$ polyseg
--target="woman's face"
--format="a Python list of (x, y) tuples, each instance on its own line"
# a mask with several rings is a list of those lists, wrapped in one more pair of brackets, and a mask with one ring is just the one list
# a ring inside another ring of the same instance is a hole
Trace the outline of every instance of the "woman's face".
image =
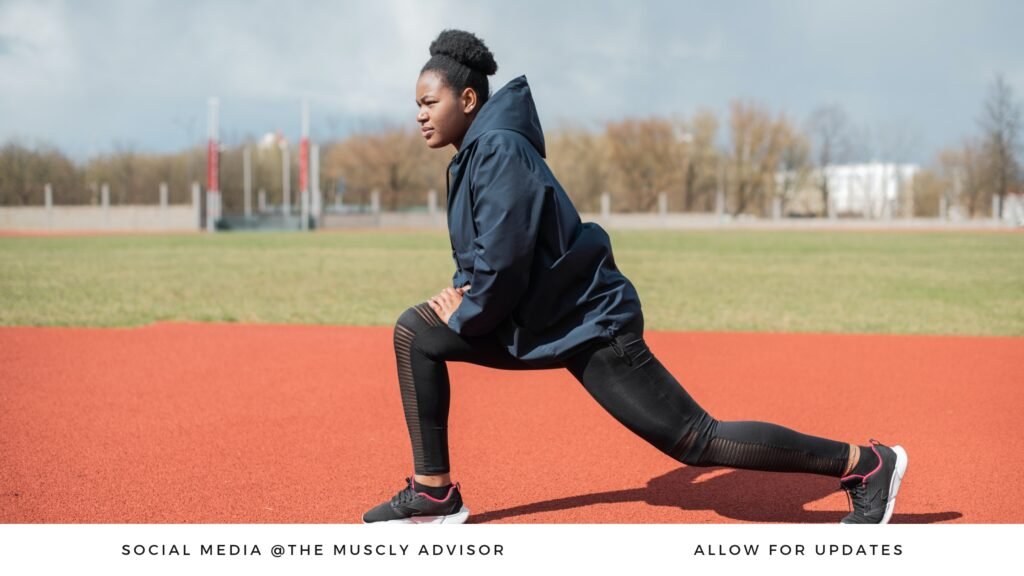
[(475, 115), (477, 107), (477, 100), (475, 92), (467, 87), (458, 98), (437, 73), (433, 71), (426, 71), (419, 76), (416, 87), (416, 102), (419, 109), (417, 120), (421, 126), (422, 133), (429, 148), (442, 148), (450, 144), (458, 149)]

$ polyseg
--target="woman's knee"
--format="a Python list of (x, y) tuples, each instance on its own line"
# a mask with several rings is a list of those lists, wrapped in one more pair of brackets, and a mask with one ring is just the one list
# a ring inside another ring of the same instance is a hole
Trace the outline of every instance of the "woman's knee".
[(405, 310), (399, 317), (395, 326), (394, 333), (396, 345), (400, 344), (410, 352), (435, 360), (442, 360), (446, 358), (452, 346), (451, 338), (447, 337), (450, 331), (427, 303), (422, 303)]
[(414, 332), (419, 328), (422, 323), (422, 319), (415, 310), (415, 307), (409, 307), (399, 316), (396, 322), (396, 328), (401, 327)]
[(718, 425), (719, 421), (702, 409), (689, 421), (679, 440), (670, 448), (665, 453), (680, 462), (690, 466), (702, 466), (702, 456)]
[(396, 322), (396, 328), (401, 327), (413, 333), (419, 332), (428, 327), (440, 325), (440, 320), (427, 302), (423, 302), (407, 309), (401, 314)]

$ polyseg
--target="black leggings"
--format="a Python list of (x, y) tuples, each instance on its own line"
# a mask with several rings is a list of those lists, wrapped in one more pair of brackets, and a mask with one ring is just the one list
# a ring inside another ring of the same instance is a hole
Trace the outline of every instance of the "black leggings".
[(721, 466), (759, 470), (810, 473), (841, 477), (849, 456), (849, 444), (807, 435), (774, 424), (749, 421), (718, 421), (700, 407), (650, 351), (643, 339), (642, 315), (623, 328), (613, 341), (598, 343), (554, 366), (537, 368), (511, 356), (493, 335), (466, 338), (451, 330), (425, 302), (404, 311), (394, 329), (394, 342), (402, 401), (413, 450), (415, 474), (439, 475), (450, 472), (447, 427), (451, 391), (446, 361), (465, 362), (505, 370), (568, 369), (599, 404), (626, 427), (672, 458), (691, 466)]

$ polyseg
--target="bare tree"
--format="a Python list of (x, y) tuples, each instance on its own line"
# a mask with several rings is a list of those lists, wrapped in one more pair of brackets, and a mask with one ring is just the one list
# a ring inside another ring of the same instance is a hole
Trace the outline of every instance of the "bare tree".
[(819, 173), (819, 188), (822, 194), (823, 210), (827, 215), (830, 198), (830, 185), (828, 171), (830, 165), (847, 162), (852, 152), (852, 143), (850, 122), (843, 108), (837, 104), (831, 104), (817, 109), (812, 113), (808, 121), (808, 132), (814, 151), (814, 156)]
[(607, 143), (603, 135), (593, 133), (581, 127), (567, 125), (553, 132), (546, 138), (547, 162), (553, 173), (579, 210), (584, 211), (596, 212), (599, 208), (600, 195), (605, 191), (609, 170), (607, 160)]
[(626, 195), (626, 207), (639, 211), (650, 211), (656, 206), (659, 193), (678, 188), (682, 179), (683, 147), (671, 122), (657, 117), (642, 120), (632, 119), (609, 123), (606, 129), (612, 175)]
[(809, 139), (807, 135), (789, 122), (784, 122), (781, 126), (783, 137), (779, 168), (780, 177), (776, 179), (776, 195), (781, 199), (781, 208), (784, 214), (788, 204), (798, 190), (802, 188), (809, 177), (812, 164)]
[(1001, 74), (997, 74), (985, 103), (983, 117), (979, 120), (984, 134), (989, 176), (995, 193), (1000, 198), (998, 218), (1001, 218), (1006, 194), (1015, 184), (1018, 177), (1018, 166), (1017, 153), (1020, 147), (1019, 136), (1021, 121), (1021, 111), (1019, 103), (1015, 101), (1012, 89), (1005, 81)]
[(50, 183), (53, 187), (53, 199), (56, 204), (80, 201), (83, 193), (83, 173), (73, 162), (57, 149), (47, 144), (36, 144), (31, 147), (12, 140), (0, 147), (0, 205), (38, 205), (44, 203), (44, 186)]
[(717, 184), (717, 170), (719, 154), (715, 146), (718, 128), (718, 119), (713, 111), (704, 109), (697, 112), (687, 126), (690, 135), (685, 173), (683, 210), (687, 212), (697, 209), (704, 211), (713, 210)]
[(255, 144), (253, 158), (253, 190), (263, 189), (266, 194), (266, 201), (269, 206), (280, 205), (283, 201), (283, 187), (282, 178), (283, 174), (281, 146), (284, 141), (283, 135), (280, 132), (265, 136)]
[(974, 217), (977, 212), (983, 208), (985, 200), (991, 197), (991, 187), (990, 175), (986, 170), (986, 160), (982, 146), (977, 140), (968, 138), (959, 147), (943, 149), (937, 156), (938, 174), (942, 187), (940, 198), (944, 198), (948, 207), (962, 207), (966, 212), (968, 217)]
[(343, 141), (330, 146), (325, 157), (322, 174), (335, 182), (344, 179), (348, 191), (365, 203), (374, 188), (382, 192), (384, 204), (392, 211), (401, 207), (425, 204), (427, 189), (440, 190), (444, 188), (445, 167), (451, 158), (451, 151), (434, 151), (429, 149), (417, 131), (392, 126), (375, 133), (362, 133), (354, 134)]
[(118, 141), (114, 145), (114, 152), (97, 158), (89, 162), (87, 170), (90, 179), (102, 183), (109, 183), (111, 192), (111, 204), (122, 204), (139, 201), (138, 197), (140, 185), (138, 176), (140, 160), (132, 144)]
[(946, 192), (948, 183), (940, 172), (929, 167), (921, 170), (915, 174), (910, 187), (910, 191), (913, 195), (912, 206), (913, 211), (911, 216), (935, 217), (940, 215), (940, 199)]
[(757, 206), (764, 214), (764, 205), (774, 189), (776, 173), (789, 130), (787, 121), (783, 115), (773, 120), (767, 109), (752, 103), (732, 102), (730, 120), (732, 147), (730, 178), (732, 184), (731, 191), (735, 199), (733, 216), (745, 212), (749, 206)]
[(30, 149), (16, 142), (7, 142), (0, 151), (0, 198), (4, 205), (30, 205), (31, 193), (29, 167), (33, 153)]

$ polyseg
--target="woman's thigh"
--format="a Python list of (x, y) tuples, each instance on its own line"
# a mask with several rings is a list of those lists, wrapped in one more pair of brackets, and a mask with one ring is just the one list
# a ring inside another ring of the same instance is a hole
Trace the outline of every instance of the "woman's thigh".
[(582, 353), (569, 359), (567, 367), (597, 402), (622, 424), (664, 452), (671, 452), (684, 432), (703, 423), (709, 416), (652, 353), (643, 338), (642, 319), (624, 328), (613, 341), (596, 345)]
[(430, 359), (437, 361), (465, 362), (493, 368), (511, 370), (529, 370), (542, 369), (530, 365), (512, 356), (493, 333), (477, 336), (462, 336), (450, 328), (427, 303), (421, 303), (409, 309), (400, 317), (395, 331), (407, 330), (413, 338), (412, 347)]

